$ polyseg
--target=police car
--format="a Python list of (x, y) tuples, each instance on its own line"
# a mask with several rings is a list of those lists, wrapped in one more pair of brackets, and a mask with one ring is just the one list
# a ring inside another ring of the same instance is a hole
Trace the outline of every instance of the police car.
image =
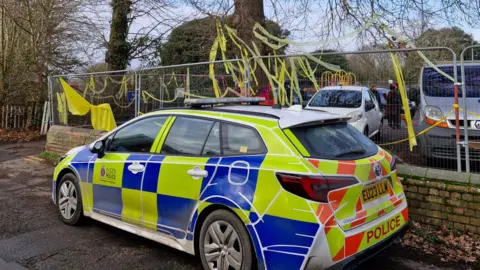
[[(260, 98), (247, 97), (216, 100), (185, 100), (192, 108), (168, 109), (150, 113), (134, 119), (113, 130), (89, 145), (72, 149), (63, 157), (54, 172), (52, 197), (65, 224), (74, 225), (88, 217), (200, 257), (203, 268), (209, 269), (313, 269), (340, 268), (354, 264), (374, 254), (399, 238), (405, 230), (408, 219), (407, 204), (402, 185), (397, 176), (395, 158), (372, 142), (360, 132), (347, 123), (348, 117), (323, 112), (306, 110), (300, 105), (281, 109), (263, 106), (227, 104), (257, 102)], [(221, 102), (224, 106), (211, 106)]]

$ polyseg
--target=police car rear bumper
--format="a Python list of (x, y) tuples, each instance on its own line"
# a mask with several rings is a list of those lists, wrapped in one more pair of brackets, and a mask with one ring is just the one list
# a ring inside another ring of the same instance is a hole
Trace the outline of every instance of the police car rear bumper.
[(400, 242), (408, 228), (408, 224), (403, 226), (400, 230), (394, 233), (388, 238), (377, 244), (350, 257), (331, 267), (327, 268), (327, 270), (348, 269), (355, 269), (358, 265), (363, 263), (367, 261), (388, 248), (393, 244)]
[[(406, 221), (404, 217), (408, 216), (408, 203), (405, 201), (396, 208), (396, 209), (385, 215), (371, 222), (356, 228), (349, 231), (345, 231), (345, 237), (350, 237), (357, 234), (360, 232), (366, 232), (379, 227), (387, 221), (394, 220), (400, 215), (407, 214), (403, 216), (404, 224), (400, 226), (397, 230), (389, 235), (384, 239), (369, 247), (355, 253), (340, 261), (334, 262), (330, 256), (328, 244), (324, 235), (319, 236), (317, 241), (313, 248), (311, 255), (306, 264), (304, 269), (349, 269), (359, 264), (364, 262), (390, 246), (390, 245), (398, 242), (403, 236), (408, 227), (408, 217)], [(340, 239), (338, 240), (342, 241), (345, 239)]]

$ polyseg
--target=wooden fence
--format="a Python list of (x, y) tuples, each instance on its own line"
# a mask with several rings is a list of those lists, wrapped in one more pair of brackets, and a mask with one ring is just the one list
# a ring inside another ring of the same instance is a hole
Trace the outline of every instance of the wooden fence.
[(0, 107), (0, 128), (5, 129), (20, 129), (31, 128), (38, 129), (41, 127), (42, 123), (43, 106), (34, 105), (32, 106), (11, 106), (8, 105)]

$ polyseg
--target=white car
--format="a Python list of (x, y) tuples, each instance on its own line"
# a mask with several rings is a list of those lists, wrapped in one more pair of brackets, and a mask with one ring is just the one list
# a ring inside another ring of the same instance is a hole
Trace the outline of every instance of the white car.
[(349, 123), (369, 137), (377, 139), (381, 137), (381, 135), (383, 124), (383, 114), (380, 109), (379, 105), (374, 95), (367, 87), (357, 86), (331, 86), (320, 89), (310, 100), (305, 109), (326, 111), (332, 113), (349, 116), (350, 118)]

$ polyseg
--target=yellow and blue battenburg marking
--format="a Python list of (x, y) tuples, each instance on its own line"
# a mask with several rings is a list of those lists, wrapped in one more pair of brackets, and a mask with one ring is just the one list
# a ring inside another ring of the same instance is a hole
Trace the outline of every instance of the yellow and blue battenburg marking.
[[(236, 115), (222, 114), (221, 118), (253, 124), (263, 138), (268, 149), (268, 154), (230, 157), (184, 157), (159, 155), (161, 146), (172, 123), (172, 117), (167, 120), (149, 154), (137, 154), (107, 153), (101, 160), (86, 147), (75, 154), (64, 159), (55, 170), (53, 188), (53, 200), (56, 193), (56, 182), (61, 171), (67, 168), (75, 172), (80, 182), (84, 211), (100, 213), (135, 225), (166, 234), (184, 244), (193, 243), (199, 217), (209, 205), (221, 205), (230, 209), (244, 222), (252, 240), (258, 263), (259, 269), (302, 269), (315, 251), (313, 247), (323, 242), (328, 249), (320, 251), (334, 264), (381, 241), (403, 226), (409, 220), (402, 186), (395, 173), (390, 170), (391, 155), (380, 149), (376, 156), (354, 161), (339, 161), (312, 159), (305, 154), (306, 150), (295, 147), (299, 142), (293, 142), (278, 127), (273, 121)], [(347, 175), (357, 178), (360, 184), (329, 192), (329, 203), (319, 203), (298, 196), (285, 190), (275, 176), (277, 171), (321, 175)], [(379, 180), (374, 170), (375, 163), (381, 166), (381, 178), (388, 178), (390, 185), (384, 200), (379, 203), (362, 202), (360, 197), (364, 184)], [(195, 167), (208, 172), (207, 177), (195, 179), (186, 172)], [(212, 112), (190, 111), (177, 111), (183, 113), (212, 116)], [(144, 170), (134, 173), (129, 166), (143, 166)], [(354, 234), (352, 229), (363, 225), (365, 230)], [(376, 223), (383, 214), (389, 218)]]

